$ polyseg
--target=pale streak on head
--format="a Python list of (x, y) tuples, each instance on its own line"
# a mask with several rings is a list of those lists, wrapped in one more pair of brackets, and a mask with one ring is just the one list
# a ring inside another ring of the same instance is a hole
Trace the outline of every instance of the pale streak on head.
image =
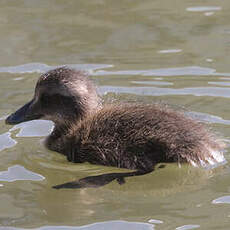
[(89, 113), (94, 112), (99, 109), (101, 108), (101, 102), (100, 98), (97, 93), (96, 87), (93, 84), (91, 87), (90, 83), (86, 83), (85, 81), (80, 80), (76, 80), (74, 81), (73, 81), (65, 83), (66, 88), (67, 87), (66, 91), (72, 95), (77, 95), (81, 97), (81, 100), (86, 100), (85, 106), (89, 107), (88, 108), (88, 111)]
[(79, 80), (77, 80), (73, 82), (69, 82), (66, 84), (69, 89), (70, 87), (71, 91), (72, 91), (76, 94), (83, 95), (87, 95), (89, 92), (87, 88), (87, 85), (85, 84), (86, 83)]

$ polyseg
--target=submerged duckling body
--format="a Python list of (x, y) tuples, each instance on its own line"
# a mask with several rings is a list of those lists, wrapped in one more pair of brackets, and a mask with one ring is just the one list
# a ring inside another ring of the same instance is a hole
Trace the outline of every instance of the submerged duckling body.
[[(224, 144), (216, 139), (214, 135), (208, 131), (204, 125), (186, 116), (182, 113), (160, 105), (128, 104), (115, 104), (101, 105), (101, 101), (92, 82), (88, 78), (85, 73), (73, 70), (66, 67), (62, 67), (48, 72), (40, 77), (36, 86), (35, 93), (33, 99), (23, 107), (7, 118), (6, 122), (10, 124), (14, 124), (29, 120), (38, 119), (45, 119), (52, 120), (55, 124), (54, 130), (46, 140), (46, 146), (50, 149), (66, 155), (68, 160), (76, 163), (89, 162), (93, 164), (98, 164), (117, 167), (121, 168), (134, 169), (144, 172), (152, 171), (157, 163), (164, 162), (187, 162), (195, 166), (205, 166), (224, 161), (223, 152)], [(117, 175), (114, 179), (118, 179)]]

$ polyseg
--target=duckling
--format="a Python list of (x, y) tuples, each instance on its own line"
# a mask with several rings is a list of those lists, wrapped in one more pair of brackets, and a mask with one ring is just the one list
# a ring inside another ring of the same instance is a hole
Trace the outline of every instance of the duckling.
[(175, 111), (165, 106), (157, 104), (141, 104), (137, 103), (109, 104), (102, 105), (102, 101), (97, 92), (96, 87), (85, 72), (79, 71), (65, 67), (61, 67), (47, 72), (41, 75), (36, 85), (35, 92), (32, 100), (5, 119), (7, 124), (15, 124), (36, 119), (44, 119), (54, 121), (54, 128), (51, 134), (46, 139), (45, 144), (48, 149), (58, 152), (66, 156), (69, 161), (77, 163), (89, 162), (90, 163), (129, 169), (137, 171), (122, 173), (112, 173), (83, 178), (78, 181), (70, 182), (60, 185), (54, 186), (54, 188), (69, 188), (98, 187), (107, 184), (113, 180), (117, 180), (121, 184), (125, 183), (124, 177), (143, 175), (153, 171), (156, 164), (168, 162), (189, 163), (194, 166), (205, 166), (224, 161), (223, 150), (225, 145), (219, 140), (202, 124), (185, 115), (181, 112)]

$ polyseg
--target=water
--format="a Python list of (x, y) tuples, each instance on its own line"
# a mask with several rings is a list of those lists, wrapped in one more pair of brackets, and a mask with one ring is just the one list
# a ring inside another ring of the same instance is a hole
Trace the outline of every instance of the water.
[[(207, 123), (220, 136), (229, 142), (230, 136), (230, 110), (229, 106), (230, 94), (229, 42), (230, 36), (229, 17), (229, 1), (203, 1), (137, 0), (115, 1), (96, 0), (92, 1), (28, 0), (1, 0), (0, 5), (0, 136), (0, 229), (85, 229), (89, 230), (114, 229), (145, 229), (229, 229), (230, 207), (230, 176), (229, 163), (211, 170), (197, 169), (184, 165), (180, 168), (175, 164), (169, 164), (165, 168), (148, 175), (127, 179), (127, 183), (121, 186), (114, 182), (104, 187), (97, 189), (69, 190), (53, 190), (51, 186), (99, 173), (128, 171), (87, 164), (74, 164), (67, 162), (63, 156), (48, 150), (42, 144), (45, 136), (52, 130), (52, 123), (44, 121), (33, 121), (14, 126), (6, 126), (4, 122), (5, 117), (31, 98), (39, 74), (57, 66), (68, 64), (74, 68), (87, 70), (99, 86), (99, 91), (105, 100), (140, 101), (145, 103), (160, 102), (169, 104), (177, 109), (184, 110), (190, 115)], [(228, 147), (224, 157), (230, 162)]]

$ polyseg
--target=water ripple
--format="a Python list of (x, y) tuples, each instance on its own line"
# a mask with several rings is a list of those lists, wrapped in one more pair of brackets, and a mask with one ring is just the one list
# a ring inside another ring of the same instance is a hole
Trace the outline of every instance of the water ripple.
[(6, 133), (0, 135), (0, 151), (1, 151), (7, 148), (10, 148), (17, 144), (17, 140), (16, 142), (15, 140), (11, 138), (11, 134), (10, 132), (6, 132)]
[[(102, 64), (66, 64), (55, 66), (51, 66), (41, 63), (27, 63), (27, 64), (15, 66), (0, 67), (0, 73), (36, 73), (42, 73), (55, 68), (63, 66), (67, 66), (74, 69), (83, 70), (89, 71), (91, 74), (96, 76), (101, 75), (131, 75), (154, 76), (182, 76), (187, 75), (198, 76), (202, 75), (203, 76), (209, 75), (230, 76), (230, 73), (217, 73), (215, 69), (211, 68), (196, 66), (189, 66), (170, 68), (155, 69), (137, 70), (130, 70), (108, 71), (101, 69), (110, 68), (114, 65)], [(176, 50), (167, 50), (164, 52), (171, 52)]]
[(134, 84), (149, 85), (173, 85), (173, 83), (164, 81), (132, 81), (130, 82)]
[(182, 51), (181, 49), (170, 49), (166, 50), (160, 50), (157, 52), (163, 54), (174, 53), (178, 53)]
[(0, 174), (0, 181), (4, 181), (11, 182), (21, 180), (27, 180), (40, 181), (46, 179), (42, 175), (35, 173), (26, 169), (22, 166), (18, 165), (14, 165), (14, 166), (9, 167), (7, 171), (1, 171)]
[[(33, 228), (33, 230), (100, 230), (104, 229), (115, 230), (125, 230), (129, 229), (136, 230), (154, 230), (154, 225), (146, 223), (137, 222), (117, 221), (107, 221), (109, 222), (104, 222), (87, 225), (79, 227), (69, 226), (46, 226), (38, 228)], [(24, 228), (6, 227), (0, 227), (1, 230), (25, 230)], [(29, 229), (27, 228), (27, 230), (31, 230)]]
[(215, 69), (203, 67), (195, 66), (189, 66), (185, 67), (167, 68), (158, 69), (138, 70), (129, 70), (113, 71), (99, 70), (93, 73), (93, 75), (133, 75), (152, 76), (187, 76), (185, 75), (194, 76), (230, 76), (230, 73), (217, 73)]
[(230, 196), (223, 196), (221, 197), (220, 197), (212, 201), (213, 204), (223, 204), (221, 203), (226, 204), (230, 204)]
[(228, 125), (230, 125), (230, 120), (226, 120), (218, 116), (216, 116), (204, 113), (198, 112), (187, 112), (185, 113), (189, 115), (189, 116), (193, 118), (204, 122), (213, 123)]
[(41, 120), (31, 120), (33, 121), (24, 122), (16, 125), (12, 127), (9, 131), (11, 132), (18, 129), (20, 130), (19, 133), (16, 134), (16, 137), (37, 137), (46, 136), (50, 134), (53, 128), (53, 124), (51, 121)]
[(180, 227), (175, 228), (177, 229), (175, 230), (186, 230), (200, 228), (200, 225), (184, 225)]
[(148, 223), (155, 224), (162, 224), (163, 222), (163, 221), (155, 219), (152, 219), (148, 220)]
[(63, 66), (68, 66), (71, 68), (77, 69), (80, 70), (89, 70), (87, 71), (93, 70), (105, 68), (113, 67), (113, 65), (101, 64), (65, 64), (57, 66), (51, 66), (41, 63), (27, 63), (27, 64), (15, 66), (1, 67), (0, 68), (0, 73), (5, 73), (3, 72), (10, 73), (33, 73), (37, 72), (38, 73), (42, 73), (55, 68)]
[[(214, 85), (225, 86), (230, 86), (230, 82), (208, 82), (208, 84)], [(228, 80), (229, 80), (229, 79), (228, 78)]]
[(187, 11), (194, 12), (199, 12), (214, 11), (219, 11), (223, 8), (222, 7), (216, 6), (197, 6), (195, 7), (190, 7), (186, 8)]
[(99, 70), (93, 75), (133, 75), (152, 76), (176, 76), (193, 75), (197, 76), (204, 75), (224, 75), (229, 76), (230, 74), (228, 73), (216, 73), (216, 70), (211, 68), (202, 67), (196, 66), (188, 66), (186, 67), (166, 68), (158, 69), (138, 70), (129, 70), (113, 71)]
[(204, 96), (210, 96), (219, 97), (230, 98), (229, 88), (213, 87), (204, 87), (184, 88), (179, 89), (167, 88), (147, 87), (129, 87), (109, 86), (101, 86), (98, 91), (102, 94), (106, 94), (110, 92), (113, 93), (126, 93), (138, 95), (148, 95), (155, 96), (176, 95), (185, 95)]

